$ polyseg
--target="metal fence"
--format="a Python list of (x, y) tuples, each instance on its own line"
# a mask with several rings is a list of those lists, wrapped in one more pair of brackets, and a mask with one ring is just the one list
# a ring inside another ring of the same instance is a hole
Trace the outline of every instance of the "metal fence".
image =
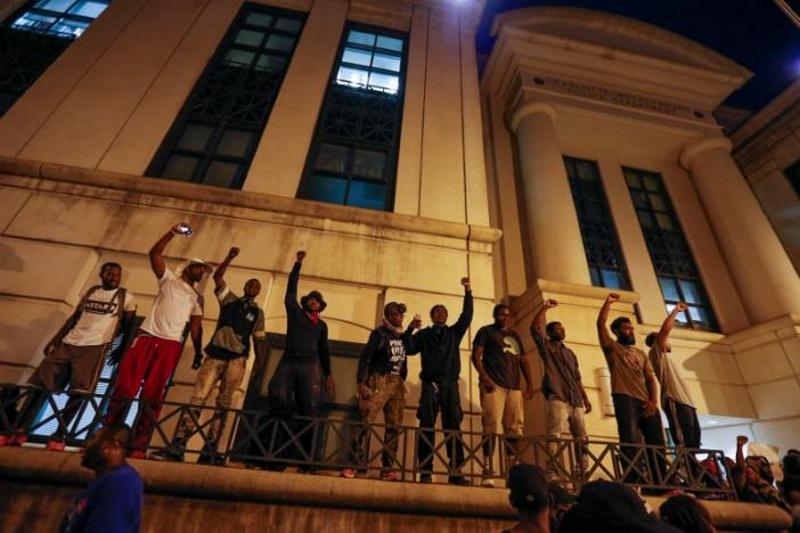
[[(396, 426), (387, 434), (385, 425), (332, 416), (288, 417), (261, 411), (231, 409), (220, 412), (215, 407), (163, 402), (146, 451), (175, 460), (193, 460), (223, 466), (232, 463), (244, 463), (247, 467), (275, 470), (296, 467), (305, 471), (353, 469), (367, 476), (376, 476), (380, 471), (393, 470), (401, 481), (419, 481), (422, 465), (429, 464), (424, 473), (431, 473), (435, 481), (447, 481), (450, 476), (462, 476), (475, 485), (488, 478), (502, 485), (511, 466), (519, 462), (537, 464), (546, 470), (550, 479), (578, 490), (583, 483), (593, 479), (607, 479), (658, 491), (680, 489), (707, 498), (736, 500), (729, 463), (721, 450), (658, 447), (599, 440), (577, 441), (526, 435), (520, 436), (486, 435), (476, 432), (421, 429), (415, 426)], [(50, 428), (70, 445), (79, 446), (101, 425), (108, 398), (104, 395), (85, 395), (72, 413), (65, 413), (59, 395), (13, 385), (0, 385), (0, 434), (9, 435), (23, 431), (43, 442), (42, 428)], [(138, 414), (153, 413), (158, 406), (135, 399), (130, 401)], [(226, 420), (228, 430), (215, 442), (209, 438), (220, 417)], [(181, 420), (192, 428), (185, 439), (175, 439)], [(455, 457), (458, 446), (463, 448), (463, 460), (449, 459), (449, 451)], [(418, 456), (420, 442), (431, 451), (423, 457)]]

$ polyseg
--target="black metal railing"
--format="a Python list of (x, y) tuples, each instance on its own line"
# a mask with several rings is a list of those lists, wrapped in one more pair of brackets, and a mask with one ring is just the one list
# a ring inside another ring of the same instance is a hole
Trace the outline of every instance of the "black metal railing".
[[(328, 416), (287, 417), (260, 411), (232, 409), (221, 411), (214, 407), (165, 402), (161, 405), (131, 399), (132, 405), (138, 407), (137, 415), (158, 413), (147, 449), (138, 450), (174, 460), (193, 460), (218, 465), (236, 462), (255, 468), (282, 470), (290, 466), (305, 470), (336, 470), (348, 468), (370, 475), (391, 469), (401, 481), (418, 481), (422, 465), (436, 480), (445, 481), (451, 476), (463, 476), (474, 484), (490, 479), (497, 482), (504, 480), (509, 469), (518, 462), (537, 464), (546, 469), (550, 478), (577, 489), (588, 480), (601, 478), (638, 486), (644, 490), (680, 489), (707, 498), (736, 500), (729, 464), (721, 450), (649, 446), (591, 439), (580, 443), (567, 439), (552, 439), (542, 436), (484, 435), (478, 432), (421, 429), (415, 426), (397, 426), (387, 439), (384, 425)], [(66, 414), (55, 394), (15, 385), (0, 385), (0, 434), (9, 435), (24, 431), (32, 442), (48, 440), (41, 429), (49, 427), (69, 445), (80, 446), (101, 425), (108, 398), (102, 394), (81, 396), (81, 405)], [(222, 432), (217, 443), (210, 439), (210, 429), (222, 416), (230, 430)], [(432, 451), (424, 457), (417, 456), (419, 440)], [(463, 460), (457, 462), (449, 457), (459, 446), (463, 448)], [(180, 424), (191, 427), (185, 438), (177, 438)], [(40, 403), (31, 410), (31, 402)]]

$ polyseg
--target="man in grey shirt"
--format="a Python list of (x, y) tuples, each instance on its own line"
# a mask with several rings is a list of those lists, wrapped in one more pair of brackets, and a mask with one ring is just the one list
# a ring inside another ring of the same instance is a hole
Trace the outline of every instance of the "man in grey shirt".
[(685, 384), (679, 375), (671, 354), (671, 346), (668, 339), (678, 314), (687, 310), (686, 304), (681, 302), (675, 306), (664, 321), (659, 331), (650, 333), (646, 338), (646, 344), (650, 347), (649, 358), (654, 371), (661, 387), (661, 405), (669, 422), (669, 430), (675, 444), (684, 446), (688, 448), (699, 448), (701, 444), (701, 432), (694, 404)]
[[(576, 454), (580, 459), (579, 463), (584, 474), (588, 467), (587, 442), (584, 414), (591, 412), (591, 405), (583, 386), (577, 358), (574, 352), (564, 344), (565, 329), (560, 322), (554, 321), (547, 323), (546, 312), (558, 305), (556, 300), (545, 300), (534, 318), (529, 329), (544, 364), (544, 374), (542, 382), (542, 391), (548, 403), (547, 422), (547, 435), (552, 439), (561, 439), (567, 428), (576, 442)], [(563, 463), (554, 456), (547, 468), (550, 476), (557, 474), (556, 465)], [(551, 454), (556, 455), (558, 448), (557, 442), (551, 442), (548, 446)]]

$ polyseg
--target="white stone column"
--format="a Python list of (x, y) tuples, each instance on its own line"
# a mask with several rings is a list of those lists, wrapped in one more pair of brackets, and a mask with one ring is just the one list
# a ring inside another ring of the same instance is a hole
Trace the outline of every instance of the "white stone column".
[(741, 296), (748, 316), (754, 323), (761, 323), (776, 317), (800, 312), (800, 279), (766, 216), (730, 154), (731, 143), (727, 138), (719, 136), (694, 139), (685, 146), (680, 156), (680, 164), (690, 172), (716, 237)]
[[(556, 111), (551, 105), (539, 102), (532, 102), (520, 106), (511, 116), (510, 127), (516, 132), (523, 185), (523, 190), (534, 275), (540, 279), (584, 285), (591, 284), (577, 216), (555, 128)], [(516, 206), (501, 206), (500, 209), (516, 210)]]

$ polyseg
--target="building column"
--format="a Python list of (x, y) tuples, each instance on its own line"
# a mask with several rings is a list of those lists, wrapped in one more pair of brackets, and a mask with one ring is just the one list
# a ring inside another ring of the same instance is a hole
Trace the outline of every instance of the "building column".
[[(523, 192), (534, 275), (540, 279), (590, 286), (591, 282), (576, 212), (555, 128), (556, 111), (551, 105), (539, 102), (521, 104), (512, 115), (510, 122), (511, 129), (516, 132), (523, 185)], [(501, 209), (516, 209), (516, 206), (500, 206)]]
[(694, 139), (685, 146), (680, 156), (680, 164), (690, 172), (722, 252), (731, 271), (749, 318), (756, 324), (781, 316), (800, 312), (800, 279), (780, 242), (730, 153), (731, 143), (727, 138), (719, 136)]

